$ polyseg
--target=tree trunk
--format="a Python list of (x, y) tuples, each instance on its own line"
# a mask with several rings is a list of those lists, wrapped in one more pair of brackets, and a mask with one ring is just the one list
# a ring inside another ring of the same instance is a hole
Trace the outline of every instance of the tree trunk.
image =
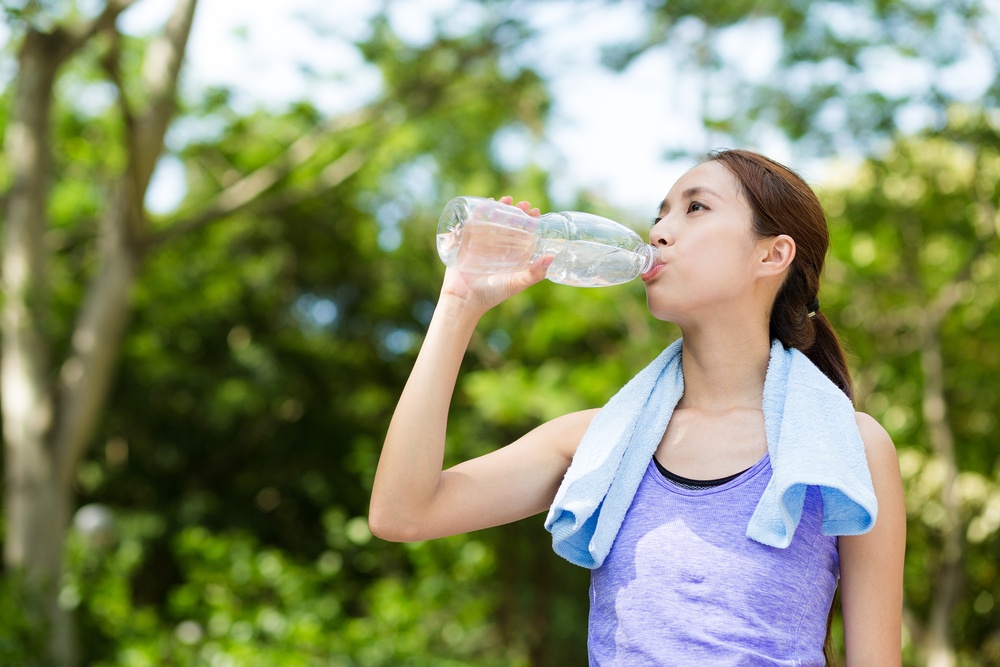
[(145, 244), (144, 196), (176, 103), (176, 85), (197, 0), (179, 0), (162, 37), (153, 43), (147, 58), (145, 89), (151, 96), (141, 115), (129, 117), (129, 167), (112, 192), (102, 220), (99, 270), (89, 285), (70, 342), (70, 353), (56, 378), (50, 338), (47, 258), (44, 247), (51, 168), (51, 114), (54, 86), (60, 66), (89, 39), (103, 30), (112, 30), (115, 19), (133, 0), (111, 1), (92, 23), (43, 33), (28, 27), (20, 52), (19, 68), (6, 144), (13, 179), (7, 198), (2, 277), (4, 296), (0, 318), (0, 334), (3, 338), (0, 362), (0, 405), (3, 421), (5, 467), (4, 504), (4, 562), (8, 571), (21, 571), (32, 598), (39, 600), (49, 623), (47, 655), (38, 662), (70, 667), (79, 662), (71, 615), (58, 604), (63, 548), (73, 504), (75, 470), (93, 437), (107, 395), (128, 318), (131, 291)]
[(44, 244), (47, 199), (51, 169), (49, 128), (54, 80), (63, 56), (56, 40), (29, 30), (21, 51), (18, 78), (7, 139), (7, 150), (14, 178), (8, 196), (3, 255), (2, 364), (2, 408), (5, 446), (4, 561), (7, 569), (23, 571), (25, 584), (40, 597), (50, 623), (50, 653), (62, 664), (74, 663), (70, 618), (57, 602), (63, 538), (69, 515), (69, 498), (58, 478), (58, 466), (50, 439), (54, 419), (49, 332), (48, 272)]
[(945, 515), (941, 561), (935, 584), (932, 607), (924, 638), (928, 667), (955, 667), (957, 659), (951, 634), (950, 621), (961, 592), (962, 566), (962, 529), (957, 484), (957, 464), (955, 458), (953, 434), (947, 420), (947, 406), (944, 388), (944, 364), (939, 335), (940, 322), (935, 322), (923, 339), (921, 364), (924, 376), (923, 411), (933, 449), (945, 468), (941, 499)]

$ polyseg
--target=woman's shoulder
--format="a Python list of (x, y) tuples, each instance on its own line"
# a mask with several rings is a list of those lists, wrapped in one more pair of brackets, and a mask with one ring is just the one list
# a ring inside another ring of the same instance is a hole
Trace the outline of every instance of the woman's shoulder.
[(869, 465), (874, 475), (877, 471), (884, 471), (899, 475), (898, 461), (895, 446), (888, 432), (875, 418), (866, 413), (858, 411), (855, 415), (856, 423), (864, 445)]
[(550, 420), (536, 429), (537, 433), (553, 444), (568, 461), (572, 459), (583, 437), (595, 415), (599, 412), (601, 408), (594, 408), (568, 413)]
[(601, 408), (591, 408), (565, 414), (549, 422), (561, 428), (564, 428), (579, 432), (582, 438), (583, 433), (588, 429), (595, 416), (600, 412)]

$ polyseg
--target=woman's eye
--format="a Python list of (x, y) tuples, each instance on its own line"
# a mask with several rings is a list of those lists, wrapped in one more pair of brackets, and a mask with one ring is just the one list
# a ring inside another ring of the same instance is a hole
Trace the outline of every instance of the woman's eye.
[(662, 220), (662, 217), (655, 217), (651, 219), (650, 223), (651, 227), (656, 225), (656, 224)]
[(692, 212), (704, 210), (707, 210), (707, 207), (702, 203), (698, 201), (692, 201), (689, 205), (688, 212)]

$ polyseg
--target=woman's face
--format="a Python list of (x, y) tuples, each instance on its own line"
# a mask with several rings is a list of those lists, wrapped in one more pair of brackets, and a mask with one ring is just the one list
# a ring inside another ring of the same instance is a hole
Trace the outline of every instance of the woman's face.
[(650, 234), (650, 242), (659, 249), (661, 264), (643, 276), (646, 287), (649, 310), (656, 318), (681, 324), (715, 313), (724, 312), (735, 315), (734, 309), (750, 311), (757, 285), (755, 279), (761, 248), (751, 231), (751, 211), (742, 194), (739, 183), (727, 168), (719, 162), (709, 161), (692, 168), (674, 184), (661, 206)]

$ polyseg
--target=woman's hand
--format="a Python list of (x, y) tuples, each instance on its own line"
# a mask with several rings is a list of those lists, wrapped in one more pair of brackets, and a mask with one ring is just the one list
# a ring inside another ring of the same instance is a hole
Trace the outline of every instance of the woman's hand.
[[(544, 256), (536, 259), (528, 269), (513, 274), (478, 274), (465, 272), (452, 268), (446, 270), (441, 292), (441, 299), (453, 299), (464, 307), (473, 309), (478, 316), (512, 296), (543, 279), (549, 266), (553, 260), (553, 256)], [(539, 209), (533, 208), (525, 201), (521, 201), (515, 206), (532, 217), (540, 217)], [(504, 204), (512, 205), (513, 199), (509, 196), (504, 196), (499, 201)]]

